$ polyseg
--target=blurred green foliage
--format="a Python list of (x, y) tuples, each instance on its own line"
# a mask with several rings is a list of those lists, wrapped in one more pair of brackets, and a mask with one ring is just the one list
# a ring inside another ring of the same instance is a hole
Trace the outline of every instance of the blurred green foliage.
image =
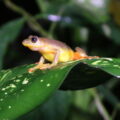
[[(86, 50), (89, 55), (94, 55), (106, 57), (120, 57), (120, 20), (120, 1), (118, 0), (38, 0), (34, 1), (24, 0), (19, 1), (7, 0), (0, 0), (2, 7), (0, 8), (2, 12), (1, 19), (3, 19), (1, 23), (0, 32), (0, 68), (8, 68), (15, 67), (17, 63), (17, 65), (32, 63), (38, 59), (38, 54), (33, 53), (26, 49), (22, 47), (21, 43), (24, 38), (31, 34), (42, 36), (55, 38), (59, 40), (63, 41), (73, 48), (76, 46), (80, 46)], [(120, 107), (120, 103), (119, 101), (120, 97), (119, 93), (120, 89), (119, 86), (120, 84), (119, 79), (113, 79), (102, 86), (95, 88), (79, 91), (60, 91), (55, 94), (49, 101), (45, 103), (41, 106), (21, 117), (19, 120), (29, 119), (30, 120), (40, 120), (38, 119), (46, 120), (50, 119), (51, 120), (91, 120), (95, 119), (100, 120), (104, 119), (107, 120), (115, 120), (119, 119)], [(18, 5), (17, 9), (10, 4), (11, 1)], [(8, 17), (10, 14), (14, 18)], [(40, 31), (42, 26), (43, 32)], [(41, 26), (36, 26), (39, 24)], [(26, 13), (25, 8), (27, 11)]]

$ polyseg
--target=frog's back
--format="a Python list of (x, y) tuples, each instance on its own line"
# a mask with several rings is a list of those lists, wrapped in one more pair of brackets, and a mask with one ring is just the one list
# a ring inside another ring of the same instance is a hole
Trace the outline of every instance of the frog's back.
[(69, 49), (73, 50), (69, 47), (69, 46), (62, 42), (57, 40), (48, 39), (46, 38), (42, 38), (46, 45), (49, 45), (55, 48)]

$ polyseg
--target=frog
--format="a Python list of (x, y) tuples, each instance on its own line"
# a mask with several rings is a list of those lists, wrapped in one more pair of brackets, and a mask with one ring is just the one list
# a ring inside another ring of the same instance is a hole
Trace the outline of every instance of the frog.
[[(98, 56), (88, 56), (85, 51), (81, 48), (80, 47), (76, 47), (75, 50), (74, 50), (65, 43), (61, 41), (47, 38), (43, 37), (39, 37), (34, 35), (30, 35), (30, 36), (22, 41), (22, 45), (30, 49), (30, 50), (39, 52), (41, 55), (39, 62), (37, 62), (37, 65), (33, 67), (28, 70), (29, 73), (36, 71), (38, 69), (43, 70), (50, 69), (54, 67), (59, 63), (67, 62), (72, 61), (84, 59), (91, 59), (98, 58)], [(45, 63), (46, 60), (50, 62), (51, 63)]]

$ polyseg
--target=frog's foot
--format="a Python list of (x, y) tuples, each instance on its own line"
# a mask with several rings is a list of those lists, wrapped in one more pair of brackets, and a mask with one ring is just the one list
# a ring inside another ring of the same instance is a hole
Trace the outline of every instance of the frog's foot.
[(94, 59), (101, 58), (99, 56), (86, 56), (86, 59)]
[(48, 64), (44, 64), (39, 67), (40, 70), (43, 70), (50, 69), (51, 64), (47, 63)]
[(31, 73), (38, 69), (39, 68), (34, 67), (27, 70), (29, 71), (27, 72)]
[(80, 57), (74, 60), (78, 60), (87, 59), (96, 59), (100, 57), (96, 56), (85, 56), (83, 57), (84, 56)]
[(38, 69), (42, 70), (49, 69), (54, 66), (50, 65), (52, 64), (46, 63), (48, 64), (38, 64), (34, 67), (29, 69), (28, 72), (31, 73), (37, 70)]
[(47, 63), (49, 64), (44, 64), (38, 68), (41, 70), (44, 70), (53, 68), (53, 67), (57, 65), (55, 64), (51, 64)]

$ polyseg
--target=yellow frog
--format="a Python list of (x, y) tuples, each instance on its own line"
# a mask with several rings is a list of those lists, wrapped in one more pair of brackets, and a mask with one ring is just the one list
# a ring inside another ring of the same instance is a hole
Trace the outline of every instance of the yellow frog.
[[(27, 47), (33, 51), (37, 51), (42, 55), (38, 63), (35, 67), (29, 69), (29, 72), (32, 72), (38, 69), (41, 69), (42, 70), (51, 68), (55, 66), (59, 63), (64, 62), (75, 60), (82, 59), (88, 59), (97, 58), (97, 56), (87, 56), (86, 52), (82, 49), (78, 47), (75, 48), (75, 51), (72, 50), (69, 46), (62, 42), (61, 41), (49, 39), (36, 36), (32, 36), (32, 35), (27, 38), (28, 39), (23, 40), (22, 44), (26, 47)], [(51, 64), (49, 63), (44, 63), (45, 61), (45, 59), (51, 62)]]

